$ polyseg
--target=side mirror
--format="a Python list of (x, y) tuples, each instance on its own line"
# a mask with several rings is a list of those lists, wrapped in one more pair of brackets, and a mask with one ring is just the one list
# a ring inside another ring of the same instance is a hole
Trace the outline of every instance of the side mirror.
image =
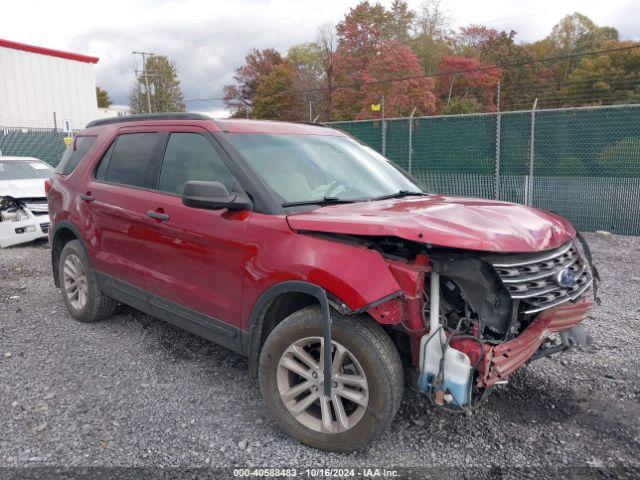
[(182, 203), (188, 207), (213, 210), (218, 209), (241, 210), (245, 210), (251, 207), (251, 202), (243, 193), (230, 193), (223, 183), (212, 181), (189, 181), (185, 183), (182, 198)]

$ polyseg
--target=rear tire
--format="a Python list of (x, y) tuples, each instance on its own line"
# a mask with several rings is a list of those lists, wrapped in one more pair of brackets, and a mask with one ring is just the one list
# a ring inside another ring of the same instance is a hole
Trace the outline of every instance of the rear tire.
[(60, 255), (58, 273), (64, 301), (72, 317), (81, 322), (86, 323), (94, 322), (111, 316), (116, 308), (117, 302), (103, 293), (100, 288), (95, 274), (90, 265), (83, 248), (78, 240), (72, 240), (65, 245)]
[(402, 364), (397, 350), (384, 330), (368, 317), (348, 317), (332, 312), (333, 374), (331, 399), (325, 399), (323, 394), (322, 365), (320, 359), (322, 332), (322, 310), (317, 306), (311, 306), (295, 312), (276, 326), (267, 339), (260, 355), (259, 380), (263, 398), (280, 426), (300, 442), (319, 449), (342, 452), (361, 449), (383, 433), (392, 422), (400, 406), (404, 387)]

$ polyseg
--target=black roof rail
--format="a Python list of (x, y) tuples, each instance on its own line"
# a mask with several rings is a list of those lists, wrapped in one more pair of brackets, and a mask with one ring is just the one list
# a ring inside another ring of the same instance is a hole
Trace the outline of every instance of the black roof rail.
[(148, 114), (142, 114), (130, 115), (119, 117), (114, 117), (95, 120), (88, 123), (85, 128), (87, 128), (111, 124), (150, 120), (212, 120), (212, 118), (206, 115), (195, 113), (184, 113), (178, 112), (176, 113)]

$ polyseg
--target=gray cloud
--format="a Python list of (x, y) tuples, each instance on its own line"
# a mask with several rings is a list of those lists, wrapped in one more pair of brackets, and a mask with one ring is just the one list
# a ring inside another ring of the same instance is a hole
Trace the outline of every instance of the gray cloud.
[[(284, 18), (270, 23), (264, 20), (248, 24), (246, 18), (213, 16), (204, 21), (200, 20), (196, 23), (176, 23), (148, 24), (132, 29), (115, 26), (95, 28), (90, 31), (75, 35), (69, 39), (70, 48), (82, 52), (93, 52), (102, 58), (96, 67), (96, 83), (108, 91), (115, 104), (128, 104), (128, 95), (134, 83), (134, 69), (141, 68), (140, 57), (130, 54), (134, 50), (143, 50), (167, 56), (176, 63), (185, 99), (220, 97), (225, 84), (232, 83), (235, 68), (242, 64), (245, 56), (252, 47), (267, 48), (272, 47), (284, 52), (293, 44), (313, 40), (317, 26), (324, 20), (304, 19), (306, 23), (293, 30)], [(188, 102), (187, 107), (191, 110), (212, 110), (222, 108), (222, 101)]]
[[(134, 84), (134, 70), (139, 59), (130, 54), (132, 50), (144, 50), (168, 56), (176, 63), (186, 99), (222, 96), (222, 86), (231, 82), (234, 69), (243, 63), (244, 57), (251, 48), (276, 48), (284, 53), (291, 45), (313, 40), (317, 26), (325, 22), (337, 23), (358, 0), (333, 1), (327, 0), (240, 0), (232, 2), (214, 2), (203, 0), (127, 0), (127, 9), (106, 9), (101, 18), (95, 4), (83, 3), (69, 15), (47, 3), (36, 3), (47, 18), (37, 18), (42, 25), (25, 30), (24, 26), (30, 11), (35, 8), (33, 2), (24, 0), (9, 7), (9, 16), (0, 17), (0, 27), (10, 39), (100, 56), (101, 60), (96, 67), (96, 83), (106, 89), (117, 104), (127, 104), (129, 91)], [(519, 41), (530, 41), (544, 37), (561, 17), (576, 10), (582, 11), (599, 24), (616, 26), (624, 39), (640, 39), (640, 26), (632, 13), (638, 11), (638, 0), (626, 0), (614, 5), (607, 1), (505, 0), (491, 4), (474, 0), (462, 0), (446, 4), (456, 26), (485, 22), (498, 29), (517, 30)], [(223, 104), (219, 101), (191, 102), (187, 104), (189, 110), (206, 111), (221, 109)], [(60, 20), (66, 27), (53, 31), (44, 28)], [(417, 9), (422, 0), (409, 0), (410, 7)], [(392, 0), (381, 0), (387, 7)]]

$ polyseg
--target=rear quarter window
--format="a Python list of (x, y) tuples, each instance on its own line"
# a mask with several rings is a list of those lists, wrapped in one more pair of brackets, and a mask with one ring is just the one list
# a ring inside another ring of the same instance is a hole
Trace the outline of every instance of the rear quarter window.
[(96, 141), (97, 136), (79, 136), (75, 138), (73, 146), (67, 148), (62, 158), (55, 171), (55, 172), (63, 175), (67, 175), (74, 171), (74, 170), (84, 157)]

